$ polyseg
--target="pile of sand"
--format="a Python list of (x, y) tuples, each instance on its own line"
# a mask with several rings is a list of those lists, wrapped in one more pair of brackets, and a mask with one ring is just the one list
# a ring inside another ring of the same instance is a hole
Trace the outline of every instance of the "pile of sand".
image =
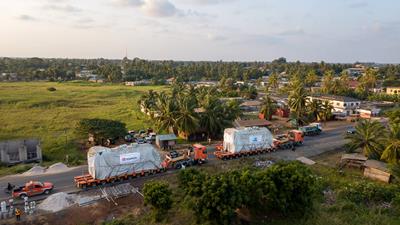
[(46, 172), (47, 173), (57, 173), (66, 171), (69, 168), (66, 165), (60, 162), (58, 163), (56, 163), (48, 167), (48, 168)]
[(38, 209), (51, 212), (57, 212), (61, 210), (65, 209), (71, 206), (76, 203), (76, 195), (70, 195), (64, 192), (60, 192), (51, 195), (38, 205)]
[(46, 169), (44, 167), (38, 166), (33, 166), (31, 169), (23, 173), (23, 175), (39, 175), (45, 173)]

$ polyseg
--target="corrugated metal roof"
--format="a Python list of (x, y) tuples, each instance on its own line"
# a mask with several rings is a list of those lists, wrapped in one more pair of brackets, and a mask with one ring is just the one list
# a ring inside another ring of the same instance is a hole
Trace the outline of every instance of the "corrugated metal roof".
[(256, 119), (252, 120), (237, 120), (233, 123), (237, 126), (235, 127), (251, 127), (264, 126), (268, 126), (272, 125), (272, 123), (266, 120), (259, 119)]
[(156, 138), (160, 141), (172, 140), (176, 140), (177, 138), (175, 134), (167, 134), (163, 135), (157, 135)]

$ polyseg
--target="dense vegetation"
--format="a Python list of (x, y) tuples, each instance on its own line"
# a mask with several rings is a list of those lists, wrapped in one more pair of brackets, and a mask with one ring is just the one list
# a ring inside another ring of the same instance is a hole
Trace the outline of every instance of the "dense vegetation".
[[(305, 78), (306, 76), (309, 84), (315, 82), (315, 78), (320, 77), (330, 71), (334, 74), (339, 74), (347, 68), (353, 67), (353, 64), (332, 64), (323, 62), (315, 63), (287, 62), (285, 58), (280, 58), (270, 62), (224, 62), (220, 61), (214, 62), (167, 61), (153, 61), (140, 59), (136, 58), (132, 60), (127, 59), (119, 60), (97, 59), (56, 59), (34, 58), (0, 58), (0, 73), (17, 73), (20, 80), (68, 80), (75, 79), (75, 74), (82, 69), (87, 69), (92, 70), (110, 82), (131, 81), (146, 79), (152, 80), (156, 84), (165, 82), (166, 79), (174, 77), (180, 81), (211, 80), (218, 80), (230, 78), (237, 80), (243, 80), (256, 79), (268, 74), (278, 74), (284, 72), (290, 76), (297, 74)], [(400, 65), (380, 65), (377, 73), (378, 77), (384, 79), (384, 85), (387, 86), (399, 85)]]
[(362, 177), (361, 171), (350, 169), (343, 171), (319, 165), (307, 167), (298, 163), (279, 163), (267, 169), (259, 169), (248, 167), (248, 162), (229, 162), (231, 163), (239, 163), (238, 167), (247, 167), (243, 169), (227, 169), (221, 172), (187, 169), (181, 171), (178, 175), (178, 186), (175, 179), (171, 181), (172, 198), (173, 202), (172, 207), (159, 223), (153, 223), (154, 216), (145, 210), (143, 214), (134, 216), (128, 215), (108, 223), (113, 225), (148, 224), (259, 224), (277, 225), (290, 224), (308, 225), (312, 224), (345, 225), (368, 224), (374, 225), (389, 224), (398, 224), (400, 220), (400, 190), (398, 185), (394, 184), (389, 185), (368, 180)]
[(162, 92), (158, 93), (151, 90), (140, 98), (139, 103), (143, 109), (151, 118), (155, 120), (157, 126), (160, 131), (168, 131), (189, 139), (201, 139), (219, 137), (223, 133), (223, 129), (232, 126), (232, 122), (241, 115), (241, 111), (238, 102), (233, 100), (226, 102), (221, 102), (218, 97), (217, 90), (212, 88), (202, 88), (196, 89), (192, 86), (188, 88), (180, 83), (172, 87), (171, 93)]
[(390, 111), (386, 112), (389, 119), (389, 123), (386, 128), (379, 121), (363, 120), (359, 121), (355, 127), (355, 134), (347, 134), (346, 138), (350, 140), (348, 146), (348, 150), (352, 152), (356, 151), (360, 151), (369, 158), (381, 160), (390, 163), (393, 170), (393, 174), (398, 178), (400, 178), (400, 174), (398, 170), (400, 162), (400, 108), (395, 108)]

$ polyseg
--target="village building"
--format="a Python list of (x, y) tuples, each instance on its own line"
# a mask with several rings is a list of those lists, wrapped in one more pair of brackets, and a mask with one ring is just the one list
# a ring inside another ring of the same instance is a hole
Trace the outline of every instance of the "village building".
[(257, 100), (254, 100), (250, 101), (244, 101), (244, 102), (240, 104), (240, 109), (244, 111), (250, 112), (259, 111), (261, 107), (262, 103), (262, 102)]
[(361, 101), (357, 99), (349, 97), (344, 96), (326, 95), (316, 95), (314, 96), (309, 96), (307, 97), (310, 101), (315, 100), (313, 99), (318, 100), (322, 102), (327, 101), (332, 105), (333, 109), (332, 113), (335, 115), (342, 116), (348, 116), (353, 114), (357, 114), (357, 111), (356, 111), (359, 107), (361, 103)]
[(156, 138), (156, 145), (161, 149), (172, 149), (173, 146), (175, 146), (177, 138), (175, 134), (167, 134), (163, 135), (157, 135)]
[(125, 84), (127, 86), (139, 86), (150, 85), (151, 83), (151, 81), (149, 80), (141, 80), (139, 81), (126, 81)]
[(400, 87), (386, 87), (386, 94), (390, 95), (394, 95), (399, 94), (400, 96)]
[(40, 141), (36, 139), (25, 139), (23, 140), (12, 140), (0, 142), (0, 162), (9, 165), (28, 162), (42, 162), (42, 153), (40, 145)]

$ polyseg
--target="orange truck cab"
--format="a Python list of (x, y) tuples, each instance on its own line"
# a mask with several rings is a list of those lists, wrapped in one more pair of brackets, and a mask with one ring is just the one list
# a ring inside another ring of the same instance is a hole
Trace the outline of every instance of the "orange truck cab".
[(194, 158), (192, 159), (197, 160), (205, 161), (208, 157), (206, 146), (204, 146), (200, 144), (194, 144), (193, 146)]
[(43, 194), (49, 194), (53, 190), (54, 186), (52, 183), (48, 182), (30, 181), (23, 186), (16, 188), (12, 190), (12, 197), (17, 198), (21, 198), (33, 196)]
[(304, 133), (302, 131), (298, 130), (292, 130), (287, 133), (289, 134), (287, 134), (290, 139), (297, 144), (302, 144), (304, 140)]
[(162, 167), (166, 169), (171, 167), (173, 168), (180, 169), (180, 168), (194, 165), (199, 164), (203, 164), (206, 160), (208, 158), (207, 151), (206, 147), (200, 144), (195, 144), (189, 148), (184, 154), (180, 154), (176, 151), (172, 151), (167, 154), (165, 159), (162, 164)]

